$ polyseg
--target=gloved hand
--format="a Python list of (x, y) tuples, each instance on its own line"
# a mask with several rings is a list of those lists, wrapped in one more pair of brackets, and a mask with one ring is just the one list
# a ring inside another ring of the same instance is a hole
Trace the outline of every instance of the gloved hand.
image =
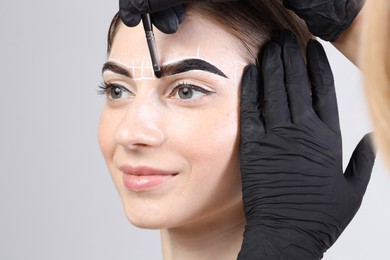
[[(120, 12), (120, 16), (123, 23), (130, 27), (138, 25), (141, 19), (141, 14), (152, 13), (152, 22), (161, 32), (168, 33), (172, 33), (176, 32), (179, 26), (184, 19), (185, 14), (184, 9), (182, 4), (184, 3), (195, 2), (196, 0), (128, 0), (119, 0)], [(209, 0), (209, 2), (222, 2), (231, 1), (233, 0)], [(206, 1), (204, 0), (197, 0), (199, 1)]]
[[(255, 66), (249, 66), (245, 72), (242, 85), (241, 104), (241, 129), (240, 162), (244, 208), (247, 221), (243, 243), (238, 259), (285, 260), (310, 260), (322, 258), (323, 254), (337, 239), (352, 219), (359, 208), (371, 175), (375, 155), (368, 134), (363, 138), (356, 148), (344, 174), (342, 167), (342, 146), (333, 76), (323, 48), (318, 42), (311, 40), (307, 48), (307, 68), (304, 62), (294, 35), (286, 30), (280, 37), (280, 43), (272, 42), (266, 46), (263, 55), (260, 76)], [(310, 81), (312, 88), (310, 93)]]
[(282, 0), (285, 7), (292, 10), (306, 22), (311, 33), (327, 41), (335, 41), (341, 33), (351, 25), (353, 21), (364, 5), (365, 0)]
[(141, 19), (141, 14), (149, 13), (153, 13), (152, 17), (152, 23), (161, 31), (165, 33), (172, 33), (176, 32), (180, 24), (184, 19), (184, 9), (182, 5), (187, 0), (119, 0), (119, 5), (120, 9), (119, 12), (122, 22), (128, 26), (132, 27), (138, 25)]

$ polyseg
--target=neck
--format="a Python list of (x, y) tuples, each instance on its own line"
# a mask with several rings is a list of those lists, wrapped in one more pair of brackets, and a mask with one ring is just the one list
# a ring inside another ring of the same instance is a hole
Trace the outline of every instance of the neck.
[(243, 239), (244, 226), (246, 222), (241, 203), (239, 206), (227, 210), (218, 214), (200, 220), (195, 223), (191, 223), (184, 226), (161, 230), (161, 234), (163, 257), (164, 260), (177, 260), (181, 259), (192, 260), (211, 260), (218, 259), (235, 260), (241, 247)]

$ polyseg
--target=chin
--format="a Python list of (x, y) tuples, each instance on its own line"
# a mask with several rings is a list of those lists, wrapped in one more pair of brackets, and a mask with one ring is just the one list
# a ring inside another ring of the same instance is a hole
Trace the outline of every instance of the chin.
[(127, 218), (130, 223), (136, 227), (143, 229), (149, 229), (153, 230), (164, 229), (168, 227), (168, 225), (166, 221), (163, 216), (155, 212), (144, 213), (137, 211), (139, 212), (134, 212), (134, 209), (126, 209), (125, 212)]
[(127, 218), (132, 225), (136, 227), (141, 229), (156, 230), (165, 229), (166, 227), (160, 223), (159, 222), (141, 221), (135, 221), (132, 219), (128, 217)]

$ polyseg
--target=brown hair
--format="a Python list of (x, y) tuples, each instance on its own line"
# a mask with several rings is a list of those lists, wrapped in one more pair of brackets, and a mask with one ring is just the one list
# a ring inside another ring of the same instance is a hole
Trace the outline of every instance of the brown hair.
[[(256, 60), (259, 51), (265, 42), (272, 39), (277, 39), (280, 31), (284, 29), (288, 29), (292, 31), (296, 34), (302, 50), (305, 54), (306, 43), (311, 36), (304, 22), (291, 11), (284, 8), (280, 0), (265, 0), (259, 1), (245, 0), (221, 3), (199, 2), (190, 3), (185, 5), (186, 9), (200, 14), (205, 17), (218, 23), (228, 31), (237, 37), (243, 45), (247, 53), (253, 62)], [(107, 51), (109, 54), (120, 20), (117, 13), (112, 21), (109, 29)]]
[(366, 93), (375, 131), (375, 138), (379, 149), (383, 152), (388, 166), (390, 166), (390, 54), (388, 49), (390, 45), (390, 4), (389, 0), (375, 0), (367, 2), (367, 11), (364, 23), (364, 27), (362, 52), (362, 56), (360, 62), (364, 75), (366, 89)]

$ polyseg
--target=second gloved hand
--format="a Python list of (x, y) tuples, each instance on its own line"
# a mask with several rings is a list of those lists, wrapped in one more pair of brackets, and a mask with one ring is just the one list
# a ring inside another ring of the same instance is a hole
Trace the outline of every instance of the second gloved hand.
[[(120, 14), (122, 22), (128, 26), (132, 27), (138, 25), (141, 19), (141, 14), (152, 13), (152, 21), (155, 26), (162, 32), (167, 33), (172, 33), (176, 32), (179, 26), (184, 19), (185, 14), (183, 4), (191, 2), (196, 2), (197, 0), (129, 0), (119, 0)], [(209, 2), (220, 2), (233, 1), (235, 0), (209, 0)], [(203, 0), (198, 0), (200, 2)]]
[(155, 26), (161, 31), (165, 33), (172, 33), (176, 32), (180, 24), (184, 19), (184, 9), (182, 4), (187, 1), (183, 0), (119, 0), (119, 12), (122, 22), (128, 26), (132, 27), (138, 25), (141, 19), (141, 14), (149, 13), (153, 13), (152, 17), (152, 21)]
[(307, 260), (320, 259), (325, 251), (334, 243), (352, 219), (360, 207), (371, 173), (375, 157), (368, 136), (364, 137), (356, 148), (344, 173), (342, 163), (342, 145), (334, 83), (329, 64), (322, 46), (317, 41), (309, 41), (307, 49), (307, 68), (304, 61), (294, 35), (289, 32), (283, 32), (279, 43), (271, 42), (264, 49), (260, 75), (254, 66), (249, 67), (244, 74), (241, 99), (241, 129), (240, 162), (244, 208), (247, 221), (243, 243), (238, 259), (285, 260)]
[(328, 41), (335, 41), (343, 31), (347, 29), (352, 23), (355, 18), (362, 8), (365, 0), (283, 0), (284, 7), (291, 9), (306, 22), (311, 33)]

